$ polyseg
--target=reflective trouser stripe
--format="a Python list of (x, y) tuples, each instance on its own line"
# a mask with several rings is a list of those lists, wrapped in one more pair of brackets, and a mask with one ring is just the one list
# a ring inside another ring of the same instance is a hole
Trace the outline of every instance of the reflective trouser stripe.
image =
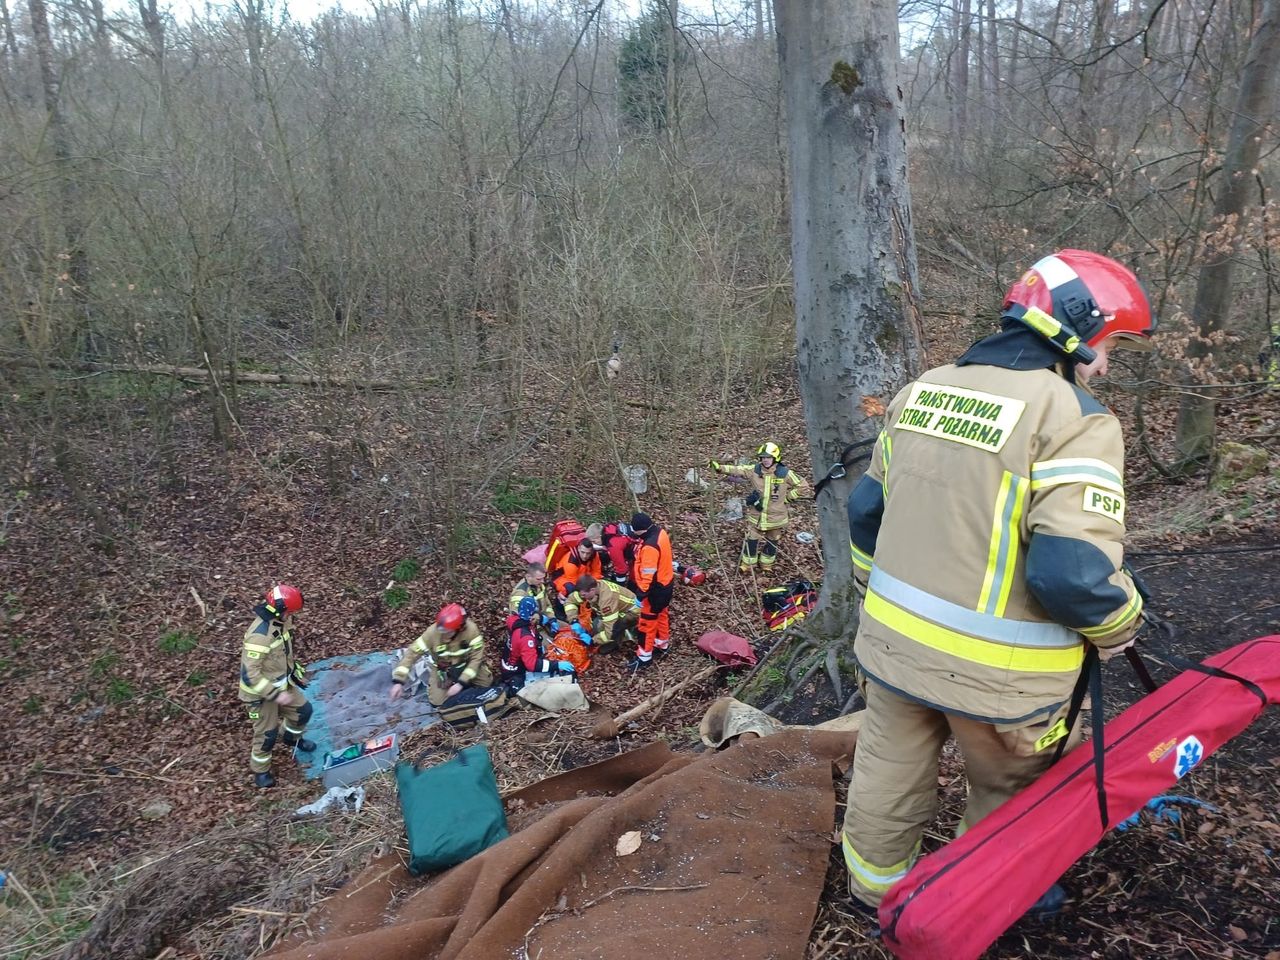
[(858, 854), (846, 834), (842, 832), (842, 848), (847, 869), (858, 885), (874, 893), (883, 894), (898, 881), (905, 877), (918, 855), (920, 844), (918, 843), (907, 859), (886, 867), (876, 866)]
[(873, 557), (860, 549), (857, 546), (851, 539), (850, 544), (851, 559), (854, 566), (864, 571), (869, 573), (872, 567)]

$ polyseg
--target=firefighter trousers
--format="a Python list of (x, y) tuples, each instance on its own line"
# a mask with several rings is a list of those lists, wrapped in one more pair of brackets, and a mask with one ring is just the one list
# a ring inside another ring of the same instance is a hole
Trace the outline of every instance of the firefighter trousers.
[(655, 583), (643, 598), (638, 624), (640, 640), (636, 655), (642, 660), (650, 660), (654, 649), (666, 650), (670, 640), (669, 606), (673, 591), (673, 584), (659, 585)]
[(273, 700), (254, 701), (245, 704), (253, 730), (253, 740), (250, 755), (250, 768), (253, 773), (261, 773), (270, 771), (272, 753), (282, 726), (284, 743), (291, 747), (301, 738), (312, 713), (312, 707), (298, 688), (290, 686), (289, 693), (298, 701), (282, 707)]
[(772, 566), (776, 559), (779, 540), (785, 528), (785, 524), (762, 530), (753, 522), (745, 534), (740, 557), (740, 567), (754, 567), (757, 563), (765, 567)]
[[(1065, 708), (1045, 721), (1012, 729), (953, 715), (910, 701), (872, 681), (865, 684), (866, 715), (858, 737), (842, 833), (843, 854), (849, 874), (850, 892), (862, 902), (876, 907), (892, 885), (904, 877), (919, 855), (923, 832), (936, 816), (938, 797), (938, 758), (948, 736), (954, 736), (964, 758), (968, 787), (966, 810), (956, 830), (957, 837), (1037, 778), (1050, 766), (1059, 740), (1065, 734)], [(1068, 736), (1067, 750), (1080, 740), (1079, 723)]]

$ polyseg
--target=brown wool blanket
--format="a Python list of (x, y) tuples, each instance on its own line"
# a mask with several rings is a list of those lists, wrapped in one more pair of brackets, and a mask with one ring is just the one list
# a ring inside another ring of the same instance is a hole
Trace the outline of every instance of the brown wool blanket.
[[(505, 798), (512, 836), (434, 879), (411, 878), (398, 854), (380, 858), (308, 916), (306, 927), (269, 954), (276, 960), (492, 960), (496, 958), (650, 960), (656, 957), (787, 958), (803, 956), (825, 879), (835, 823), (834, 766), (851, 758), (857, 734), (789, 728), (769, 737), (741, 740), (722, 752), (676, 755), (660, 742), (538, 783)], [(639, 848), (620, 856), (618, 839), (638, 831)]]

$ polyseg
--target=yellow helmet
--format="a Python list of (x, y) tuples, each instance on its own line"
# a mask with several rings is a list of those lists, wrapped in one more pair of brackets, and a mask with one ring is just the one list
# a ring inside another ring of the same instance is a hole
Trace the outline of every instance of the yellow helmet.
[(775, 462), (780, 461), (782, 452), (779, 445), (771, 441), (763, 443), (757, 450), (756, 457), (767, 457), (772, 458)]

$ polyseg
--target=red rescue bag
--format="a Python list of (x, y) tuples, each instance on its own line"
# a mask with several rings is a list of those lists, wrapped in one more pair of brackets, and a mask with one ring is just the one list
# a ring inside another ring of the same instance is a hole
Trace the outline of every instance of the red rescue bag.
[(716, 629), (702, 634), (696, 642), (697, 648), (723, 664), (733, 667), (748, 665), (753, 667), (757, 662), (757, 657), (748, 639)]
[(1259, 716), (1266, 704), (1280, 702), (1280, 635), (1255, 639), (1223, 651), (1204, 661), (1218, 676), (1190, 668), (1107, 723), (1104, 735), (1104, 781), (1110, 824), (1102, 824), (1096, 790), (1094, 744), (1083, 741), (1031, 785), (947, 846), (922, 858), (888, 893), (878, 909), (885, 945), (904, 960), (964, 960), (976, 958), (1010, 926), (1081, 856), (1094, 847), (1106, 831), (1185, 775)]
[(577, 547), (586, 534), (584, 527), (576, 519), (566, 519), (557, 522), (553, 527), (546, 552), (545, 563), (547, 574), (547, 581), (553, 583), (558, 575), (562, 573), (565, 561)]

